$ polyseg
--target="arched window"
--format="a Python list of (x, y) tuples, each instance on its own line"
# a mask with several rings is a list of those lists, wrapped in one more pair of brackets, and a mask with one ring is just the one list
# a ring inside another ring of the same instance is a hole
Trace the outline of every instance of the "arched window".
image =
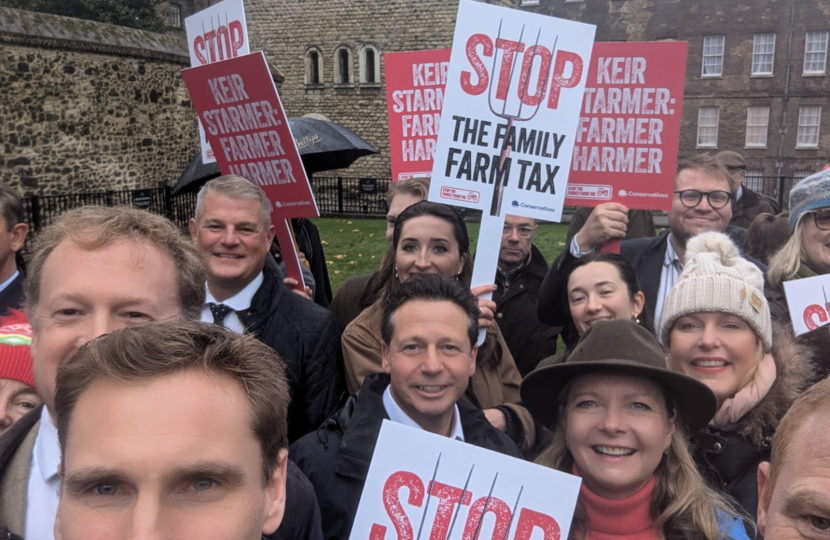
[(364, 45), (360, 51), (360, 82), (367, 84), (380, 84), (380, 54), (377, 48), (373, 45)]
[(351, 57), (350, 50), (344, 46), (340, 46), (335, 52), (335, 83), (340, 84), (348, 84), (353, 82), (352, 75)]
[(319, 49), (315, 48), (312, 48), (307, 51), (305, 61), (305, 85), (323, 85), (323, 80), (322, 76), (323, 70), (323, 58)]

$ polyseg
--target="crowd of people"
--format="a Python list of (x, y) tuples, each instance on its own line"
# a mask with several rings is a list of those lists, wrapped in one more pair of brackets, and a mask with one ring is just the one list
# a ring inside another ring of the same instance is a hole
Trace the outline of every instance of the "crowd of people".
[[(0, 419), (0, 539), (348, 540), (384, 419), (579, 476), (583, 479), (569, 538), (596, 540), (815, 539), (830, 534), (830, 415), (830, 324), (796, 337), (782, 282), (830, 273), (830, 168), (807, 177), (791, 188), (787, 214), (776, 202), (743, 186), (746, 162), (734, 151), (699, 157), (679, 164), (667, 229), (657, 234), (651, 213), (610, 202), (576, 212), (563, 250), (550, 266), (535, 244), (536, 220), (506, 216), (494, 285), (470, 286), (474, 258), (465, 220), (455, 208), (428, 201), (429, 180), (418, 178), (394, 183), (388, 194), (387, 251), (376, 273), (347, 279), (331, 299), (318, 233), (311, 222), (295, 223), (309, 279), (304, 289), (286, 274), (264, 192), (246, 179), (231, 175), (211, 180), (201, 188), (187, 238), (167, 219), (141, 210), (92, 206), (66, 211), (31, 239), (25, 263), (19, 255), (28, 233), (21, 202), (7, 186), (0, 187)], [(621, 240), (619, 255), (599, 249), (612, 240)]]

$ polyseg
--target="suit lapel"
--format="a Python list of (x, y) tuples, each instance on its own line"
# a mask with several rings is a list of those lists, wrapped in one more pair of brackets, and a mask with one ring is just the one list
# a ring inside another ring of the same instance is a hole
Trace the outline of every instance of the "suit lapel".
[(12, 533), (19, 535), (24, 534), (28, 490), (28, 482), (30, 474), (33, 451), (39, 428), (40, 420), (32, 426), (32, 427), (9, 461), (0, 481), (0, 523), (4, 523)]

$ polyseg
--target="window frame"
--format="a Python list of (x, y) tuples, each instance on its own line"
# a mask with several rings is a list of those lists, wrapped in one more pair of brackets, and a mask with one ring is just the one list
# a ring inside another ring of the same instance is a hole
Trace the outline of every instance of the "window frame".
[[(364, 44), (359, 51), (359, 80), (361, 85), (372, 87), (382, 85), (381, 73), (380, 50), (375, 44)], [(368, 80), (367, 73), (367, 54), (370, 50), (374, 56), (373, 60), (374, 80)]]
[[(768, 143), (769, 128), (770, 108), (769, 106), (753, 106), (747, 108), (745, 139), (745, 148), (766, 148)], [(763, 127), (763, 143), (757, 142), (750, 142), (750, 129)], [(752, 117), (752, 113), (760, 110), (765, 111), (765, 119), (763, 124), (750, 124)]]
[[(335, 48), (334, 55), (334, 83), (335, 87), (354, 87), (353, 56), (351, 49), (345, 45), (340, 45)], [(341, 52), (345, 52), (347, 56), (347, 60), (346, 71), (348, 76), (348, 80), (342, 80), (341, 61)]]
[[(702, 107), (698, 107), (698, 114), (696, 134), (696, 148), (718, 148), (719, 130), (719, 111), (720, 107), (716, 106), (704, 106)], [(713, 126), (708, 125), (703, 127), (701, 124), (701, 114), (704, 110), (713, 110), (716, 112), (715, 117), (715, 122)], [(714, 127), (714, 144), (701, 143), (701, 127), (710, 128)]]
[[(830, 31), (818, 31), (814, 32), (805, 32), (805, 47), (803, 67), (803, 75), (810, 76), (825, 75), (827, 68), (828, 42), (830, 44)], [(821, 70), (808, 70), (808, 54), (819, 54), (819, 53), (823, 55), (823, 64)], [(823, 35), (824, 47), (823, 51), (808, 51), (811, 35), (819, 36)]]
[[(725, 35), (708, 35), (703, 37), (702, 57), (701, 74), (701, 78), (716, 78), (723, 77), (725, 57)], [(705, 73), (707, 57), (716, 57), (720, 56), (720, 72), (709, 74)], [(714, 39), (719, 37), (721, 41), (720, 46), (720, 55), (708, 54), (707, 56), (707, 40)]]
[[(819, 148), (821, 123), (822, 105), (801, 105), (799, 108), (799, 112), (796, 136), (796, 149), (815, 149)], [(813, 125), (804, 124), (802, 121), (806, 109), (817, 109), (818, 113), (816, 116), (816, 123)], [(802, 130), (805, 130), (809, 128), (815, 128), (815, 143), (802, 143), (801, 141), (803, 134)]]
[[(324, 61), (322, 51), (319, 47), (315, 46), (307, 48), (305, 55), (305, 71), (304, 75), (305, 79), (305, 86), (308, 88), (319, 88), (324, 87)], [(318, 81), (316, 82), (312, 81), (312, 72), (311, 67), (312, 57), (312, 53), (317, 54), (317, 69)]]
[[(754, 35), (753, 46), (753, 53), (751, 67), (751, 76), (762, 77), (774, 75), (775, 52), (776, 42), (776, 33), (760, 33)], [(759, 44), (758, 39), (760, 37), (767, 37), (772, 36), (771, 51), (767, 52), (758, 52), (758, 48)], [(756, 71), (756, 67), (759, 63), (756, 58), (760, 55), (769, 55), (769, 71)]]
[[(177, 2), (168, 2), (168, 12), (167, 23), (168, 27), (180, 29), (183, 28), (182, 11), (182, 6)], [(176, 23), (175, 24), (172, 22), (175, 18)]]

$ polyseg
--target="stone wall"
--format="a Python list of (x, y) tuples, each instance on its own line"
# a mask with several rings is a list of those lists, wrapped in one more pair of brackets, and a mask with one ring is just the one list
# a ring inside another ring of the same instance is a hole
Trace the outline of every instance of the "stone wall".
[(173, 184), (198, 149), (197, 119), (179, 71), (189, 64), (186, 43), (181, 33), (157, 34), (92, 22), (0, 7), (0, 179), (18, 189), (21, 195), (49, 195), (62, 193), (130, 189)]
[[(334, 122), (342, 124), (364, 138), (379, 150), (379, 154), (360, 158), (347, 170), (318, 173), (322, 176), (329, 175), (391, 177), (383, 59), (383, 53), (451, 47), (458, 2), (435, 0), (412, 1), (407, 0), (246, 0), (246, 17), (253, 49), (262, 48), (270, 60), (286, 75), (279, 93), (289, 116), (300, 116), (311, 113), (322, 114)], [(359, 79), (359, 49), (366, 44), (375, 46), (380, 52), (380, 84), (360, 84)], [(305, 85), (305, 53), (311, 47), (320, 48), (323, 57), (322, 85)], [(335, 84), (335, 51), (345, 45), (351, 52), (352, 83)]]

